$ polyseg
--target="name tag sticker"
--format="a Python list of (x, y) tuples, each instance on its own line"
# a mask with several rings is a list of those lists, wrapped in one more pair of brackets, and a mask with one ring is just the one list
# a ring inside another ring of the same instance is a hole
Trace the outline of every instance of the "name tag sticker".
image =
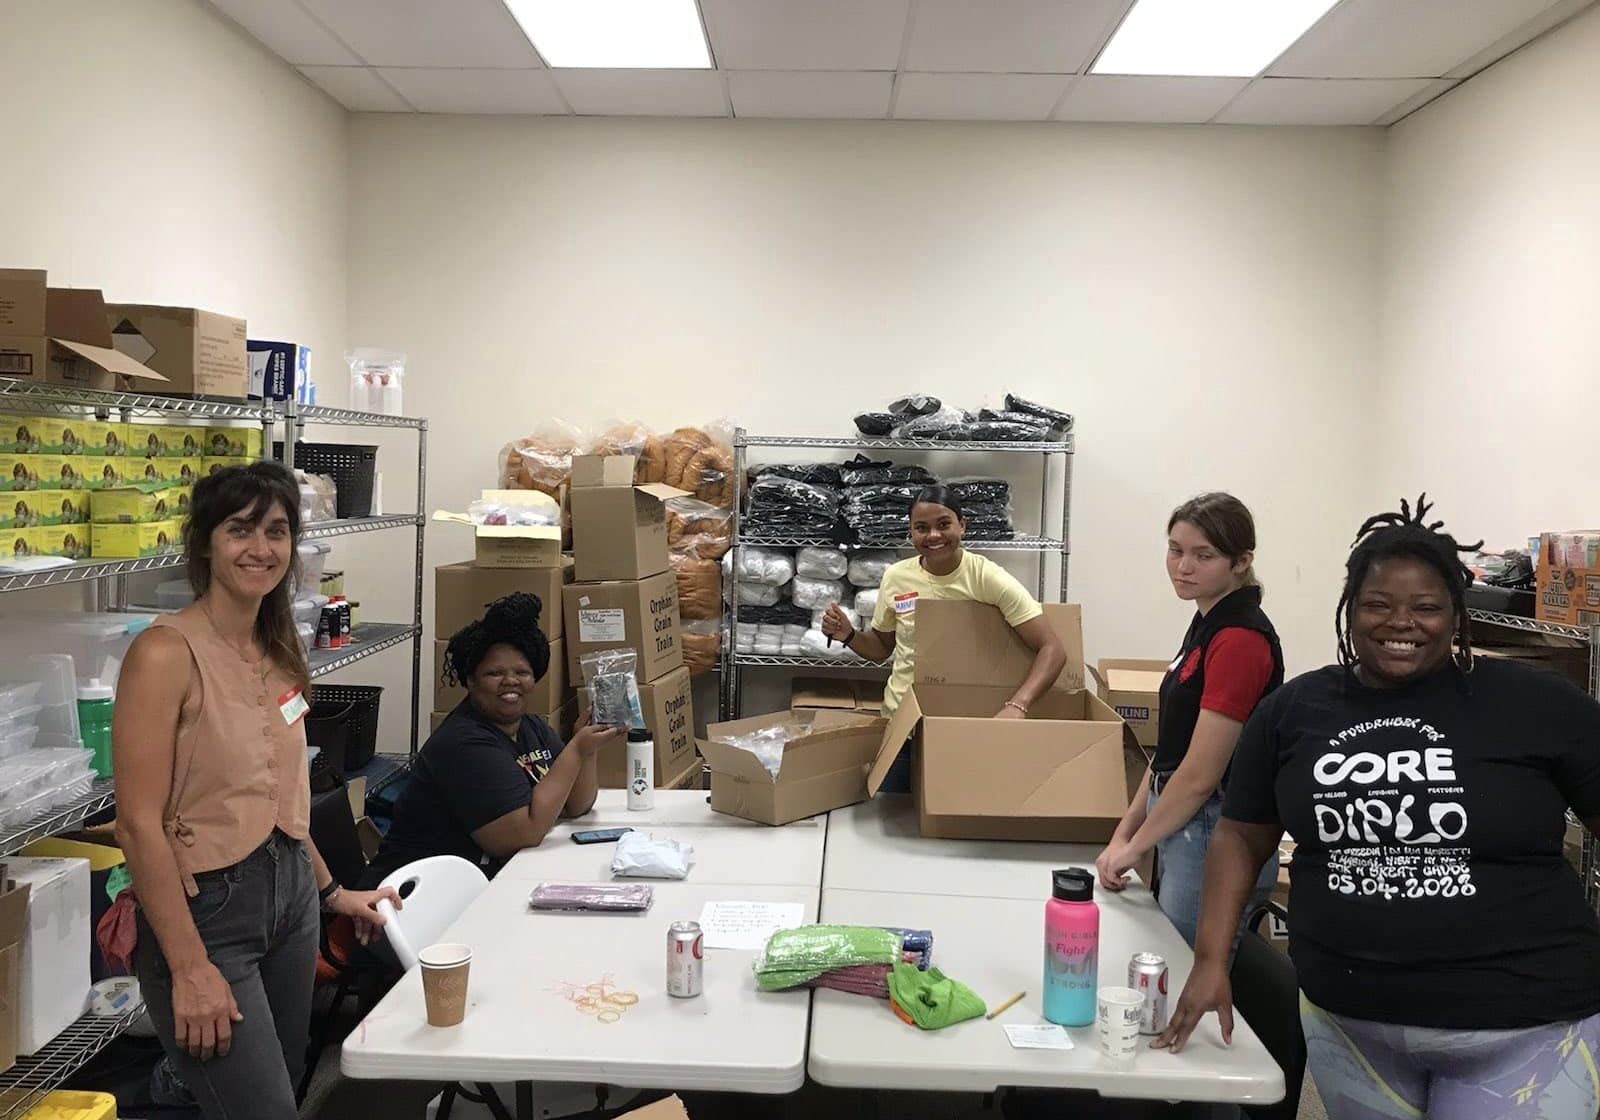
[(300, 687), (295, 687), (278, 698), (278, 705), (283, 718), (287, 725), (293, 725), (305, 716), (309, 710), (309, 705)]
[(893, 607), (896, 614), (905, 614), (914, 612), (918, 597), (918, 592), (907, 592), (894, 596)]

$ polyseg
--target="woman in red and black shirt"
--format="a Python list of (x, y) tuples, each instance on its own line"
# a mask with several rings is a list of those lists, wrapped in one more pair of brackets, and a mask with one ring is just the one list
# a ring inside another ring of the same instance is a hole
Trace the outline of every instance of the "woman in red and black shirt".
[[(1157, 748), (1140, 787), (1112, 839), (1095, 862), (1100, 881), (1107, 890), (1122, 890), (1129, 871), (1154, 847), (1159, 857), (1158, 902), (1189, 945), (1195, 942), (1203, 867), (1210, 837), (1220, 817), (1223, 785), (1242, 726), (1261, 700), (1284, 681), (1283, 657), (1276, 632), (1261, 607), (1262, 591), (1253, 574), (1254, 521), (1246, 506), (1228, 493), (1208, 493), (1182, 504), (1169, 517), (1167, 570), (1179, 599), (1196, 604), (1197, 612), (1162, 683)], [(1261, 869), (1255, 902), (1264, 902), (1275, 884), (1278, 866), (1274, 858)]]

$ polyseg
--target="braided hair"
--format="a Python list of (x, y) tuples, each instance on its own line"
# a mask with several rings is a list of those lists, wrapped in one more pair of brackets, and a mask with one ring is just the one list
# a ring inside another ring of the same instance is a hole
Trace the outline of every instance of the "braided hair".
[(1438, 572), (1448, 588), (1456, 619), (1457, 664), (1464, 670), (1470, 670), (1472, 662), (1469, 621), (1464, 594), (1473, 577), (1458, 555), (1478, 551), (1484, 542), (1464, 546), (1443, 529), (1444, 521), (1426, 522), (1431, 507), (1423, 493), (1418, 499), (1414, 509), (1402, 498), (1399, 512), (1384, 512), (1368, 518), (1359, 529), (1346, 564), (1347, 576), (1335, 616), (1339, 664), (1352, 671), (1358, 660), (1349, 632), (1348, 621), (1354, 602), (1374, 563), (1397, 557), (1409, 557), (1427, 564)]
[(443, 661), (442, 679), (447, 686), (466, 686), (493, 646), (502, 644), (511, 646), (526, 658), (537, 680), (545, 676), (549, 668), (550, 652), (548, 639), (538, 626), (543, 604), (535, 594), (516, 592), (490, 603), (483, 617), (464, 626), (449, 639)]

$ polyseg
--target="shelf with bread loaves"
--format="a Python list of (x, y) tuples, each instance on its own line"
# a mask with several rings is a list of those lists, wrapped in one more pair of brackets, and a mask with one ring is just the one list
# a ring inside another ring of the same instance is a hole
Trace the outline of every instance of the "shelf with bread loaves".
[[(746, 487), (751, 449), (878, 452), (889, 451), (934, 455), (1037, 457), (1040, 502), (1037, 533), (1016, 532), (1002, 539), (974, 534), (963, 542), (971, 550), (1038, 554), (1036, 597), (1045, 601), (1051, 567), (1057, 567), (1056, 595), (1064, 602), (1068, 583), (1073, 436), (1069, 433), (1056, 438), (1021, 442), (861, 437), (823, 437), (752, 435), (739, 428), (733, 438), (731, 543), (736, 555), (745, 548), (838, 549), (848, 556), (867, 550), (898, 550), (909, 545), (903, 538), (842, 543), (823, 537), (748, 532), (741, 524), (746, 504)], [(886, 676), (888, 664), (867, 662), (828, 644), (803, 654), (764, 647), (740, 651), (741, 613), (748, 617), (752, 595), (740, 573), (751, 565), (735, 560), (723, 566), (727, 581), (725, 622), (718, 653), (720, 670), (719, 716), (722, 721), (741, 718), (743, 671), (748, 670), (802, 670), (847, 671), (861, 675)]]

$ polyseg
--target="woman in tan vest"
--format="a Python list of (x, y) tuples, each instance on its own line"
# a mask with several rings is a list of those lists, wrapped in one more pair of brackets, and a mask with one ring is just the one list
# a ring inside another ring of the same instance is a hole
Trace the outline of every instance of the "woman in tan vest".
[(318, 906), (352, 918), (363, 941), (383, 921), (372, 906), (389, 892), (345, 892), (336, 885), (309, 836), (309, 783), (304, 723), (310, 672), (291, 617), (291, 576), (299, 527), (298, 484), (282, 465), (264, 462), (220, 471), (196, 484), (183, 537), (196, 603), (159, 621), (134, 642), (121, 672), (112, 732), (118, 839), (126, 854), (139, 904), (137, 971), (147, 1008), (169, 1058), (210, 1119), (293, 1120), (297, 1113), (294, 1091), (306, 1047), (318, 938)]

